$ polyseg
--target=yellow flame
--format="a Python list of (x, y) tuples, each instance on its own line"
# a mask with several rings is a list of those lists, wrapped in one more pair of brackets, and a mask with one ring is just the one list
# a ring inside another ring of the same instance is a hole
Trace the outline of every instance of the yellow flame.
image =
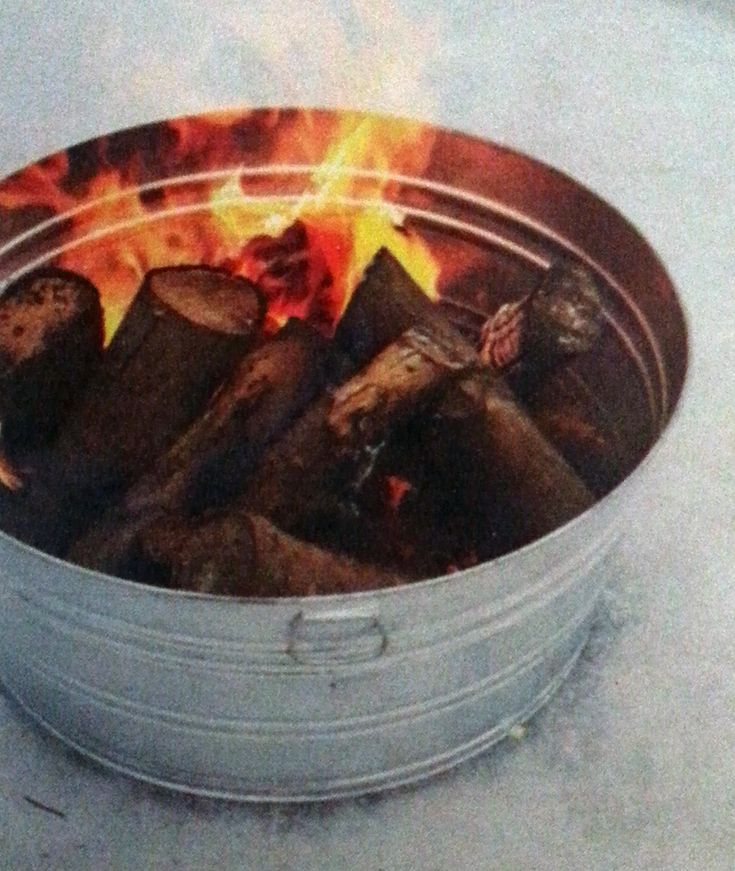
[(231, 244), (242, 245), (257, 232), (277, 235), (298, 219), (321, 224), (333, 230), (341, 230), (353, 247), (346, 274), (338, 277), (345, 285), (345, 303), (365, 268), (378, 250), (384, 246), (390, 249), (411, 276), (428, 295), (435, 296), (439, 270), (438, 264), (423, 241), (403, 228), (405, 214), (385, 196), (397, 173), (409, 172), (425, 162), (425, 150), (421, 144), (427, 130), (420, 123), (398, 119), (390, 120), (346, 114), (322, 162), (313, 170), (309, 186), (295, 203), (279, 208), (249, 200), (243, 193), (237, 173), (214, 191), (211, 200), (212, 215)]
[(438, 265), (423, 242), (417, 237), (403, 233), (398, 228), (389, 210), (370, 209), (359, 214), (354, 222), (353, 235), (353, 252), (349, 273), (346, 278), (347, 288), (354, 288), (377, 251), (382, 247), (387, 247), (425, 293), (433, 298), (438, 294), (436, 288), (439, 270)]
[(355, 126), (346, 120), (343, 125), (345, 129), (327, 153), (321, 165), (317, 167), (312, 176), (312, 181), (316, 189), (316, 194), (308, 203), (309, 210), (318, 211), (331, 199), (349, 194), (353, 183), (350, 170), (374, 168), (383, 169), (383, 178), (377, 181), (375, 195), (379, 194), (384, 186), (386, 165), (371, 167), (374, 162), (387, 163), (388, 156), (384, 152), (376, 138), (374, 120), (366, 117)]
[[(383, 246), (388, 247), (411, 276), (427, 294), (435, 295), (439, 266), (421, 239), (402, 230), (405, 217), (400, 208), (384, 197), (394, 173), (411, 168), (405, 166), (420, 147), (424, 127), (418, 123), (396, 119), (391, 122), (367, 117), (356, 123), (347, 116), (342, 134), (328, 152), (323, 162), (311, 176), (318, 193), (306, 203), (300, 215), (314, 215), (329, 207), (329, 203), (340, 197), (350, 197), (359, 186), (361, 200), (369, 201), (353, 215), (351, 229), (353, 250), (348, 273), (345, 278), (348, 295), (377, 251)], [(359, 177), (352, 173), (354, 169), (370, 171), (370, 178)]]
[(284, 218), (283, 212), (274, 211), (273, 203), (263, 202), (246, 197), (241, 186), (239, 172), (235, 172), (222, 184), (214, 189), (210, 197), (210, 212), (217, 225), (223, 248), (226, 253), (234, 253), (252, 236), (262, 233), (278, 234), (292, 222)]

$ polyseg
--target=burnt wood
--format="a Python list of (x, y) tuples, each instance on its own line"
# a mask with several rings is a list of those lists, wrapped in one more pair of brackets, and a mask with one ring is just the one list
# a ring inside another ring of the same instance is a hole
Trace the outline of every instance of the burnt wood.
[(243, 358), (227, 381), (218, 389), (205, 411), (149, 470), (128, 489), (120, 503), (72, 547), (68, 558), (85, 566), (113, 573), (124, 573), (138, 534), (166, 513), (193, 514), (225, 504), (242, 488), (244, 479), (253, 469), (263, 451), (308, 404), (323, 386), (326, 378), (327, 346), (322, 336), (299, 320), (291, 319), (279, 332)]
[(358, 372), (340, 386), (321, 397), (264, 455), (253, 477), (247, 483), (240, 502), (250, 510), (265, 515), (289, 532), (354, 477), (372, 451), (402, 422), (419, 412), (449, 380), (459, 376), (475, 358), (464, 348), (424, 332), (420, 325), (408, 329), (378, 353)]
[(421, 328), (424, 333), (431, 336), (442, 347), (450, 346), (469, 356), (474, 354), (474, 348), (454, 327), (443, 313), (412, 279), (392, 253), (385, 248), (381, 248), (368, 266), (353, 293), (334, 334), (334, 340), (359, 366), (365, 364), (380, 350), (410, 328)]
[(103, 344), (103, 316), (98, 290), (81, 275), (55, 268), (45, 268), (28, 273), (7, 287), (0, 298), (0, 417), (3, 447), (10, 455), (26, 453), (47, 443), (52, 439), (73, 402), (77, 400), (101, 359)]
[(141, 539), (141, 546), (146, 558), (163, 573), (169, 586), (204, 593), (260, 597), (321, 595), (371, 590), (399, 585), (405, 581), (401, 575), (332, 553), (288, 535), (264, 517), (244, 511), (237, 511), (211, 517), (196, 525), (171, 518), (163, 519), (145, 532)]
[(53, 554), (62, 554), (101, 509), (116, 499), (122, 489), (154, 462), (201, 411), (214, 390), (253, 342), (265, 312), (262, 298), (252, 283), (218, 270), (195, 266), (155, 270), (148, 274), (111, 343), (100, 368), (61, 429), (59, 437), (40, 462), (12, 508), (3, 512), (2, 525), (5, 530)]
[(577, 516), (593, 504), (594, 499), (587, 487), (555, 447), (549, 442), (529, 416), (521, 411), (511, 391), (487, 373), (474, 373), (454, 383), (437, 408), (439, 420), (446, 421), (458, 450), (455, 455), (471, 470), (474, 486), (487, 496), (481, 502), (488, 517), (494, 519), (499, 540), (496, 544), (502, 552), (513, 549), (542, 536)]
[(427, 297), (386, 249), (380, 249), (355, 291), (334, 337), (355, 360), (363, 360), (395, 337), (396, 331), (419, 326), (426, 335), (439, 337), (442, 343), (475, 360), (474, 370), (469, 365), (466, 377), (450, 380), (436, 409), (438, 419), (451, 419), (453, 432), (465, 449), (459, 453), (471, 457), (477, 473), (476, 483), (508, 507), (514, 522), (507, 527), (517, 529), (517, 541), (506, 543), (509, 547), (542, 535), (571, 519), (593, 504), (593, 497), (575, 472), (543, 435), (498, 372), (488, 371), (470, 343), (450, 323), (440, 309)]
[(474, 470), (457, 456), (457, 446), (444, 418), (434, 430), (432, 416), (426, 413), (418, 415), (399, 428), (368, 460), (349, 488), (312, 510), (292, 532), (299, 537), (352, 557), (390, 568), (412, 579), (435, 577), (497, 554), (488, 548), (495, 530), (485, 510), (485, 494), (478, 488)]

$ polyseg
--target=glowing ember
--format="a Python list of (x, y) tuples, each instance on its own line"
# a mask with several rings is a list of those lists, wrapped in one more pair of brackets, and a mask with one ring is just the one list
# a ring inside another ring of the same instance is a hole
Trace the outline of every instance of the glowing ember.
[(397, 511), (406, 495), (413, 489), (413, 485), (407, 480), (397, 475), (388, 475), (385, 479), (385, 497), (389, 506), (393, 511)]
[(12, 464), (0, 453), (0, 486), (4, 487), (11, 491), (16, 492), (23, 488), (23, 481)]
[(233, 272), (244, 275), (257, 283), (265, 295), (268, 305), (268, 321), (265, 328), (272, 330), (281, 326), (289, 316), (296, 316), (329, 332), (339, 314), (339, 302), (330, 291), (334, 283), (323, 252), (319, 244), (313, 241), (307, 226), (297, 219), (277, 238), (266, 235), (255, 236), (245, 245), (239, 258), (233, 261), (226, 261), (223, 265)]
[[(423, 241), (403, 227), (404, 215), (389, 199), (394, 188), (393, 173), (412, 171), (418, 153), (424, 163), (426, 149), (421, 147), (426, 128), (414, 122), (398, 121), (380, 124), (373, 118), (355, 119), (348, 114), (337, 129), (322, 161), (311, 173), (311, 187), (299, 196), (291, 206), (266, 213), (262, 206), (249, 202), (237, 178), (230, 179), (212, 195), (213, 213), (225, 234), (235, 245), (252, 236), (254, 219), (270, 235), (287, 234), (295, 222), (307, 228), (313, 258), (325, 266), (332, 280), (311, 283), (313, 293), (328, 294), (329, 300), (311, 303), (317, 311), (330, 311), (332, 326), (343, 310), (364, 269), (381, 246), (388, 247), (427, 294), (434, 294), (439, 271), (438, 264)], [(236, 271), (258, 281), (258, 269), (250, 264), (250, 245), (243, 249)], [(289, 311), (281, 292), (276, 319), (292, 314), (303, 316), (299, 311)], [(299, 308), (303, 312), (303, 296)]]

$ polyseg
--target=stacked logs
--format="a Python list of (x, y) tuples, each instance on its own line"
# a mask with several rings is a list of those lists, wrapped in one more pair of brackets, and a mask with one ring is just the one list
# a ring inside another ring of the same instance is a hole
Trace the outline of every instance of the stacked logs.
[(483, 324), (476, 342), (455, 326), (444, 308), (428, 299), (388, 250), (380, 249), (357, 286), (331, 340), (302, 320), (290, 319), (275, 334), (263, 329), (266, 306), (262, 287), (222, 270), (196, 266), (152, 270), (147, 276), (107, 349), (103, 349), (102, 314), (98, 292), (84, 278), (59, 270), (36, 271), (10, 286), (0, 299), (0, 413), (3, 453), (0, 463), (0, 528), (22, 541), (86, 567), (143, 582), (208, 593), (261, 597), (355, 592), (391, 586), (461, 568), (516, 548), (575, 518), (595, 501), (590, 488), (529, 415), (526, 402), (549, 373), (594, 344), (601, 325), (600, 303), (592, 276), (577, 264), (554, 264), (531, 295), (504, 306)]

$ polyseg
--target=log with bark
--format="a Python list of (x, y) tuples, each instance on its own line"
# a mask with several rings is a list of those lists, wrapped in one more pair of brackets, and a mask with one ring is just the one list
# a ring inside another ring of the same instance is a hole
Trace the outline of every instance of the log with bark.
[(98, 290), (82, 276), (54, 268), (45, 268), (28, 273), (8, 286), (0, 298), (0, 420), (3, 448), (10, 456), (27, 453), (47, 443), (52, 439), (74, 400), (78, 398), (101, 360), (103, 341), (103, 317)]
[(299, 527), (307, 517), (349, 481), (393, 429), (428, 405), (444, 385), (471, 366), (476, 356), (466, 347), (427, 332), (419, 325), (411, 326), (380, 351), (358, 372), (334, 390), (326, 393), (265, 453), (254, 475), (247, 483), (240, 502), (248, 510), (265, 515), (288, 532)]
[[(446, 401), (433, 415), (420, 417), (399, 428), (375, 460), (371, 473), (361, 482), (352, 505), (337, 501), (303, 527), (303, 535), (324, 545), (425, 577), (444, 573), (449, 568), (460, 568), (505, 552), (518, 544), (516, 506), (524, 497), (508, 499), (483, 462), (478, 476), (477, 441), (462, 433), (468, 426), (455, 402), (447, 408)], [(454, 325), (457, 313), (464, 317), (460, 324), (468, 341), (479, 344), (479, 358), (492, 372), (503, 373), (512, 385), (514, 394), (526, 400), (568, 367), (569, 363), (592, 348), (600, 332), (601, 306), (594, 280), (587, 270), (574, 264), (554, 264), (534, 290), (518, 302), (503, 304), (492, 317), (458, 306), (441, 306)], [(543, 412), (549, 398), (542, 403), (542, 416), (534, 420), (557, 448), (561, 444), (563, 457), (578, 461), (577, 439), (561, 439)], [(470, 405), (463, 414), (481, 417)], [(477, 433), (483, 430), (482, 419), (477, 422)], [(590, 464), (580, 465), (586, 476)]]
[(243, 358), (232, 374), (214, 395), (206, 410), (150, 469), (127, 490), (121, 502), (72, 547), (69, 558), (88, 567), (125, 576), (134, 570), (135, 541), (139, 533), (166, 514), (192, 515), (228, 503), (242, 487), (244, 479), (253, 469), (263, 451), (311, 401), (324, 385), (329, 361), (326, 340), (300, 320), (292, 319), (277, 333)]
[(320, 595), (364, 591), (394, 586), (406, 582), (402, 575), (332, 553), (288, 535), (262, 516), (241, 510), (219, 514), (196, 523), (166, 518), (146, 529), (139, 542), (145, 558), (159, 570), (170, 587), (206, 593), (263, 597)]
[(150, 271), (107, 350), (101, 366), (62, 427), (58, 439), (39, 462), (31, 478), (10, 505), (4, 505), (3, 528), (22, 540), (55, 554), (62, 554), (101, 510), (117, 498), (123, 487), (142, 473), (201, 412), (211, 394), (253, 342), (265, 312), (262, 298), (252, 283), (218, 270), (192, 266)]
[(481, 361), (508, 378), (515, 394), (524, 398), (566, 360), (590, 350), (599, 337), (602, 319), (601, 303), (595, 280), (591, 272), (580, 264), (562, 260), (552, 264), (537, 287), (519, 301), (503, 304), (493, 316), (486, 321), (481, 330), (479, 354)]
[(593, 504), (593, 497), (575, 472), (553, 446), (546, 440), (498, 373), (488, 370), (467, 340), (453, 328), (439, 308), (426, 296), (389, 252), (383, 248), (376, 256), (355, 291), (335, 334), (336, 341), (358, 362), (367, 359), (381, 347), (394, 339), (397, 332), (415, 325), (476, 360), (464, 377), (451, 380), (436, 407), (436, 418), (451, 421), (456, 444), (468, 446), (477, 485), (486, 488), (489, 494), (503, 494), (502, 502), (514, 516), (514, 522), (507, 527), (515, 529), (515, 541), (506, 543), (511, 547), (545, 534), (576, 516)]
[(474, 359), (476, 350), (457, 330), (442, 311), (418, 286), (391, 252), (382, 247), (367, 267), (350, 300), (336, 328), (334, 340), (358, 366), (364, 365), (379, 351), (408, 329), (416, 326), (443, 346), (451, 346)]

